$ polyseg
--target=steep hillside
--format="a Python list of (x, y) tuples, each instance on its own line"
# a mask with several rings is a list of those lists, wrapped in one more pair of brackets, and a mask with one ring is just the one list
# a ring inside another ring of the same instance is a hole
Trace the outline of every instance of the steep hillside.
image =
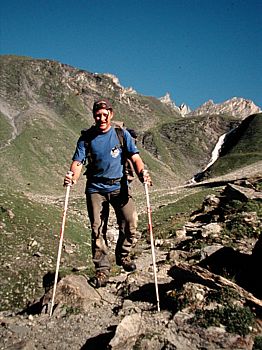
[(143, 139), (143, 146), (157, 158), (170, 165), (171, 169), (175, 172), (177, 177), (184, 181), (187, 180), (207, 164), (214, 146), (221, 135), (231, 130), (239, 124), (239, 119), (229, 116), (208, 115), (204, 116), (187, 118), (182, 118), (174, 122), (164, 124), (145, 133)]
[(229, 133), (224, 142), (221, 149), (219, 159), (209, 168), (205, 171), (199, 179), (203, 179), (210, 178), (228, 173), (241, 168), (260, 161), (262, 160), (262, 113), (258, 113), (245, 118), (241, 124), (231, 132)]

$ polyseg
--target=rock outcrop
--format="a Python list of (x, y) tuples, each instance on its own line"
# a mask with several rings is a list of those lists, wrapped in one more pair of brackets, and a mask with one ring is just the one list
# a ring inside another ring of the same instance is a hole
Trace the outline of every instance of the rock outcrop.
[(222, 103), (216, 104), (211, 99), (193, 111), (188, 114), (188, 116), (212, 115), (217, 114), (224, 114), (239, 117), (241, 120), (250, 115), (261, 112), (261, 108), (255, 105), (253, 101), (242, 98), (234, 97)]
[(184, 103), (183, 102), (180, 106), (176, 106), (175, 102), (172, 100), (170, 94), (167, 92), (165, 96), (159, 98), (160, 101), (164, 104), (170, 107), (181, 114), (182, 118), (183, 117), (189, 113), (191, 112), (191, 108)]

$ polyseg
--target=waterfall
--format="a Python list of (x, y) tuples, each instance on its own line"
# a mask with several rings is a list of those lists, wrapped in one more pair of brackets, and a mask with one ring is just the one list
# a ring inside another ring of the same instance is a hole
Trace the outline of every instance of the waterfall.
[(189, 184), (195, 183), (199, 181), (203, 178), (204, 173), (210, 166), (214, 164), (217, 159), (219, 158), (220, 152), (226, 138), (231, 132), (235, 130), (236, 129), (233, 129), (228, 132), (220, 136), (212, 152), (210, 160), (203, 170), (195, 175), (194, 175), (192, 179), (187, 182)]
[(223, 145), (225, 137), (229, 134), (228, 133), (224, 133), (226, 134), (221, 135), (212, 152), (211, 157), (209, 162), (203, 170), (204, 171), (205, 171), (218, 159), (222, 145)]

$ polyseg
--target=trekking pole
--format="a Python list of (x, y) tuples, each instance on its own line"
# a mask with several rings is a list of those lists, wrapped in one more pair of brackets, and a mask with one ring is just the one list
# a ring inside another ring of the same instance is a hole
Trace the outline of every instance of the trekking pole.
[(156, 263), (154, 245), (153, 231), (152, 224), (152, 212), (150, 204), (148, 186), (148, 185), (145, 181), (144, 186), (146, 197), (147, 203), (148, 223), (149, 230), (150, 236), (151, 247), (153, 266), (155, 283), (155, 287), (157, 303), (157, 311), (160, 311), (160, 305), (159, 298), (158, 285), (157, 278)]
[[(56, 268), (54, 284), (53, 291), (51, 306), (50, 313), (50, 317), (52, 316), (52, 312), (53, 310), (55, 297), (56, 289), (58, 278), (59, 269), (62, 247), (64, 232), (65, 223), (66, 215), (68, 204), (70, 189), (72, 185), (70, 184), (69, 183), (66, 187), (66, 191), (64, 208), (63, 213), (62, 222), (60, 230), (60, 239), (58, 251)], [(67, 174), (72, 176), (73, 174), (73, 172), (72, 171), (68, 171)]]

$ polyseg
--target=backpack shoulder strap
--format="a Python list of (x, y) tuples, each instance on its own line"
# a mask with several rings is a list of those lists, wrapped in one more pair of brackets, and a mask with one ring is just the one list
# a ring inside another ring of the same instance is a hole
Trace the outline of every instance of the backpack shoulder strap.
[(115, 131), (117, 135), (119, 141), (122, 148), (124, 149), (125, 145), (124, 131), (123, 128), (122, 128), (118, 126), (114, 126)]
[(81, 137), (84, 141), (86, 152), (86, 159), (90, 164), (92, 161), (91, 143), (91, 142), (96, 136), (96, 131), (94, 126), (91, 127), (87, 129), (83, 129), (81, 132)]
[(84, 140), (88, 142), (90, 138), (91, 141), (95, 136), (95, 128), (94, 126), (90, 126), (92, 127), (81, 130), (81, 136)]
[(126, 145), (126, 141), (124, 135), (124, 130), (123, 128), (118, 126), (114, 126), (115, 130), (116, 133), (119, 140), (119, 142), (121, 146), (123, 154), (123, 158), (124, 162), (123, 161), (124, 169), (124, 175), (129, 183), (131, 183), (135, 178), (135, 171), (131, 159), (129, 159)]

